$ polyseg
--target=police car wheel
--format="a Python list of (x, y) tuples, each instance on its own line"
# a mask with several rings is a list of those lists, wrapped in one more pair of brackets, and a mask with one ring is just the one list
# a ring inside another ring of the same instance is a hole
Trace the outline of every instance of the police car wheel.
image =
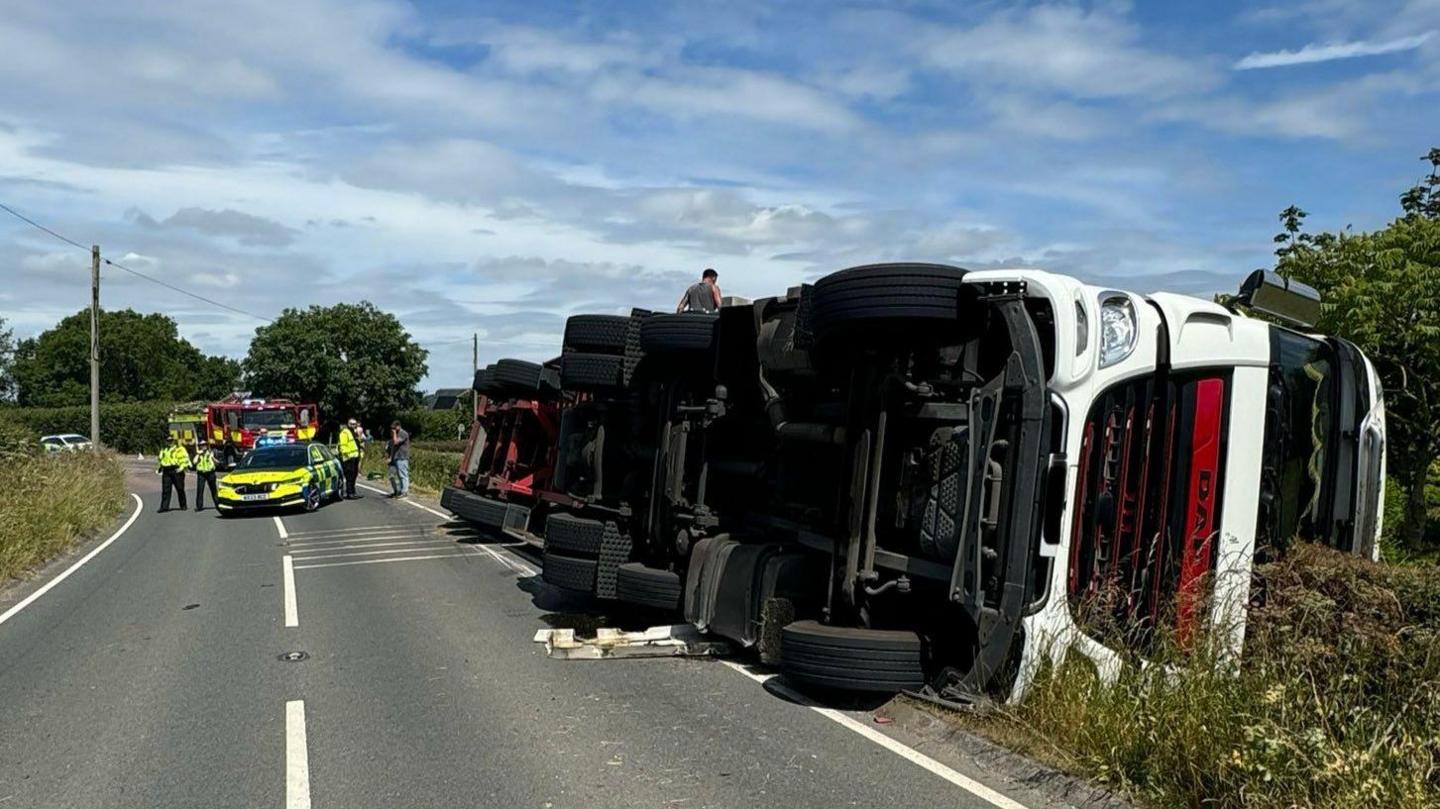
[(320, 493), (317, 486), (311, 485), (306, 491), (304, 506), (307, 512), (312, 512), (318, 509), (321, 503)]

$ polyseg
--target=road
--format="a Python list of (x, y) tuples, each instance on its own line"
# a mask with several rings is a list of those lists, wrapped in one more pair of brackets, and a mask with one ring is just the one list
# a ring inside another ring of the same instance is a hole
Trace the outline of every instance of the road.
[[(865, 712), (823, 711), (793, 700), (785, 687), (723, 660), (566, 661), (552, 660), (531, 639), (537, 629), (570, 624), (589, 606), (543, 584), (533, 573), (538, 562), (410, 502), (391, 501), (375, 493), (308, 514), (220, 519), (213, 511), (156, 514), (156, 481), (136, 471), (130, 479), (145, 508), (128, 530), (61, 581), (0, 624), (0, 809), (15, 807), (667, 807), (1042, 807), (1043, 799), (961, 760), (942, 763), (915, 753)], [(74, 561), (66, 560), (40, 579), (0, 599), (0, 614)], [(287, 652), (304, 652), (298, 663), (280, 659)]]

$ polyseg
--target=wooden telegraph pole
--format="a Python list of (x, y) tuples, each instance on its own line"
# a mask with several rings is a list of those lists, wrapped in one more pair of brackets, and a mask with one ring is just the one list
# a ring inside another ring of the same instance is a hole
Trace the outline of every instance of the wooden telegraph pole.
[(478, 418), (478, 414), (479, 410), (478, 406), (479, 392), (473, 389), (473, 380), (476, 373), (478, 373), (478, 332), (472, 334), (472, 387), (471, 391), (472, 405), (472, 421)]
[(92, 286), (90, 344), (90, 440), (94, 449), (98, 451), (101, 445), (99, 426), (99, 298), (100, 268), (100, 249), (98, 245), (92, 245), (91, 253), (92, 263), (91, 281)]

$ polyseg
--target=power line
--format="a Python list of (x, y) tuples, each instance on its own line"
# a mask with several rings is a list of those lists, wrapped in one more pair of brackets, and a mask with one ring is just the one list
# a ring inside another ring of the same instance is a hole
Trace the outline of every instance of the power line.
[[(105, 258), (104, 263), (143, 279), (176, 292), (225, 310), (270, 323), (272, 319), (223, 303), (187, 290)], [(0, 209), (59, 240), (87, 252), (91, 249), (19, 213), (4, 203), (0, 203)]]
[(89, 252), (90, 248), (64, 236), (49, 228), (21, 214), (3, 203), (0, 203), (0, 208), (20, 220), (48, 234), (57, 239), (87, 252)]

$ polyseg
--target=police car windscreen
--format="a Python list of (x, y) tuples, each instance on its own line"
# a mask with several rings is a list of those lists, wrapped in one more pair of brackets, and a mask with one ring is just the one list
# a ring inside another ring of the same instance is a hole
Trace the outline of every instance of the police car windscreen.
[(257, 429), (261, 427), (270, 428), (284, 428), (296, 426), (293, 413), (288, 410), (247, 410), (241, 412), (240, 417), (242, 426), (249, 429)]
[(257, 449), (246, 455), (237, 468), (241, 470), (294, 469), (306, 466), (307, 462), (307, 448), (299, 445), (292, 445), (280, 447)]

